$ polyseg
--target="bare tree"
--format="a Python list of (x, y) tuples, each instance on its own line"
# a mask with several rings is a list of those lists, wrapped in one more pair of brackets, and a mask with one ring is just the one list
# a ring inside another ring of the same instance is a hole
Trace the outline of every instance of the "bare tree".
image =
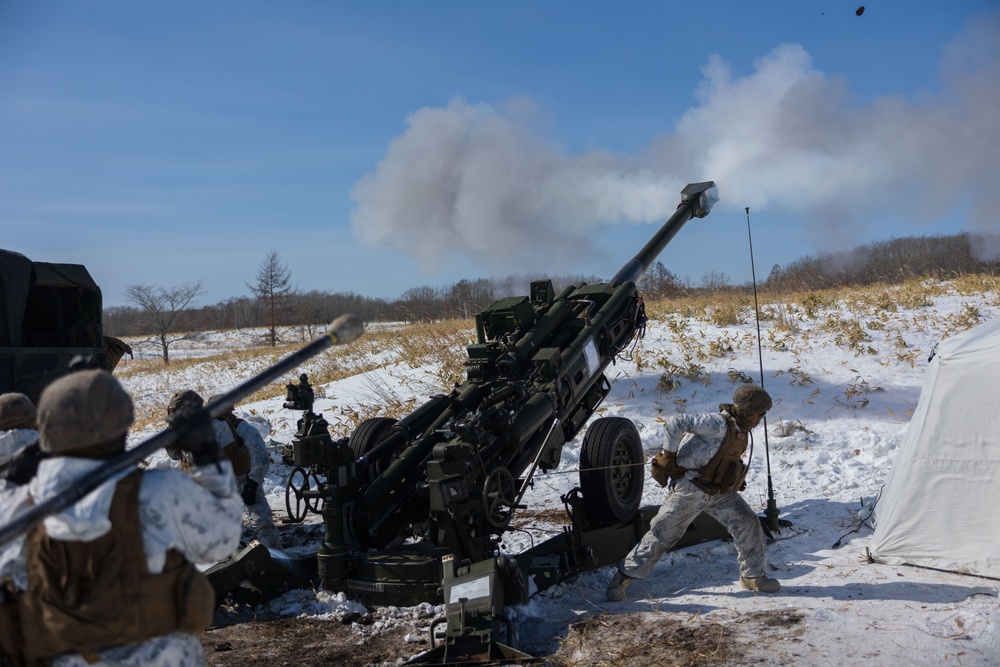
[(731, 287), (731, 283), (729, 277), (724, 273), (712, 270), (705, 273), (702, 279), (701, 284), (702, 288), (709, 292), (723, 291)]
[(154, 335), (156, 344), (160, 347), (164, 363), (169, 365), (169, 345), (177, 341), (187, 338), (188, 334), (174, 336), (181, 315), (196, 298), (206, 292), (201, 281), (169, 287), (163, 287), (156, 285), (139, 284), (127, 285), (124, 291), (125, 298), (144, 312)]
[(675, 298), (683, 295), (686, 290), (680, 277), (666, 268), (662, 261), (658, 261), (648, 269), (640, 279), (638, 285), (640, 292), (652, 299)]
[(463, 279), (452, 285), (446, 292), (442, 290), (442, 297), (445, 301), (444, 307), (446, 316), (464, 318), (470, 318), (494, 301), (492, 285), (488, 279), (482, 278), (474, 280)]
[(267, 313), (268, 339), (272, 347), (276, 346), (277, 338), (277, 315), (285, 304), (286, 297), (292, 292), (291, 281), (291, 273), (287, 266), (281, 262), (278, 253), (272, 250), (258, 266), (257, 281), (253, 286), (247, 282), (247, 286), (256, 297), (265, 302)]
[(421, 286), (406, 290), (398, 301), (398, 311), (402, 319), (407, 322), (431, 322), (440, 316), (440, 311), (442, 307), (442, 303), (435, 288), (430, 286)]

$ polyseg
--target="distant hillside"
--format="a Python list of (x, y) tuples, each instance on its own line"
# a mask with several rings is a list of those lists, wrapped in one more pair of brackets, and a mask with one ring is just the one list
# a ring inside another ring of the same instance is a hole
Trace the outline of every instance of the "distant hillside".
[[(784, 266), (775, 265), (759, 287), (776, 294), (881, 283), (892, 284), (921, 277), (945, 279), (974, 274), (1000, 275), (1000, 235), (962, 233), (953, 236), (907, 237), (865, 245), (847, 252), (817, 254), (798, 259)], [(397, 299), (371, 298), (352, 293), (298, 292), (283, 298), (276, 324), (287, 327), (328, 322), (344, 312), (354, 312), (369, 322), (430, 322), (448, 319), (469, 319), (498, 298), (527, 294), (529, 282), (547, 276), (511, 276), (460, 281), (445, 287), (419, 286), (408, 289)], [(174, 331), (198, 331), (253, 328), (265, 326), (266, 312), (263, 301), (247, 296), (181, 312)], [(657, 261), (639, 281), (640, 292), (650, 300), (723, 292), (744, 292), (750, 285), (733, 286), (726, 275), (712, 273), (704, 275), (699, 286), (686, 282)], [(116, 307), (105, 310), (105, 333), (114, 336), (138, 336), (153, 333), (142, 311), (133, 307)], [(567, 285), (601, 281), (600, 276), (549, 276), (558, 290)]]
[(1000, 235), (962, 233), (949, 236), (907, 237), (864, 245), (847, 252), (825, 253), (804, 257), (783, 267), (775, 265), (766, 279), (766, 287), (776, 291), (818, 289), (856, 285), (860, 286), (881, 283), (891, 284), (915, 278), (934, 278), (945, 279), (974, 274), (997, 275), (1000, 270)]

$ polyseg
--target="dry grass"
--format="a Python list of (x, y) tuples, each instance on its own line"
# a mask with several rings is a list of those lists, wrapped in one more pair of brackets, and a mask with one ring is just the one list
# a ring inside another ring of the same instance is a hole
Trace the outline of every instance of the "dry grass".
[[(331, 348), (302, 366), (299, 372), (308, 372), (310, 384), (318, 388), (318, 397), (322, 397), (322, 385), (382, 368), (426, 369), (441, 391), (449, 391), (464, 375), (465, 347), (476, 338), (472, 321), (456, 320), (429, 324), (370, 327), (363, 338), (348, 346)], [(132, 391), (136, 413), (135, 432), (162, 427), (169, 398), (177, 389), (194, 389), (206, 398), (234, 387), (237, 382), (222, 382), (220, 378), (236, 378), (241, 382), (303, 347), (301, 342), (280, 344), (275, 347), (244, 335), (253, 342), (223, 349), (192, 358), (179, 358), (176, 345), (171, 363), (167, 366), (158, 358), (126, 360), (114, 372), (126, 385), (144, 388)], [(370, 403), (341, 407), (327, 415), (334, 433), (349, 433), (361, 420), (375, 416), (402, 417), (415, 407), (415, 399), (401, 399), (385, 388), (372, 384)], [(250, 395), (243, 403), (250, 403), (285, 396), (285, 381), (271, 383)], [(286, 333), (285, 341), (302, 337)]]
[[(980, 323), (984, 307), (1000, 306), (1000, 277), (981, 275), (947, 281), (913, 280), (898, 284), (784, 294), (758, 293), (762, 326), (762, 345), (767, 349), (791, 354), (795, 363), (777, 373), (797, 385), (810, 385), (815, 371), (808, 362), (816, 333), (827, 334), (848, 356), (873, 357), (884, 365), (901, 362), (912, 366), (930, 352), (913, 345), (911, 331), (927, 331), (940, 340)], [(756, 331), (751, 331), (755, 316), (752, 296), (735, 292), (646, 302), (651, 327), (671, 337), (671, 353), (651, 352), (640, 343), (632, 355), (637, 371), (659, 371), (658, 391), (668, 394), (683, 385), (705, 384), (714, 370), (747, 353), (756, 354)], [(329, 350), (302, 367), (315, 387), (381, 368), (405, 377), (421, 370), (421, 397), (435, 391), (447, 392), (464, 378), (466, 347), (476, 339), (472, 320), (451, 320), (426, 324), (373, 326), (354, 344)], [(137, 414), (137, 431), (161, 425), (169, 397), (176, 389), (189, 387), (207, 396), (229, 389), (234, 383), (219, 385), (219, 378), (247, 378), (301, 347), (301, 342), (271, 347), (246, 334), (241, 338), (251, 342), (194, 359), (175, 358), (168, 367), (158, 359), (129, 360), (115, 372), (125, 383), (145, 388), (133, 393)], [(366, 401), (338, 408), (326, 415), (335, 434), (348, 433), (362, 420), (374, 416), (403, 417), (415, 408), (417, 399), (401, 396), (372, 376)], [(879, 390), (860, 377), (845, 386), (838, 400), (849, 407), (864, 407), (867, 394)], [(284, 396), (284, 382), (276, 382), (254, 393), (246, 403)], [(943, 316), (933, 304), (943, 296), (962, 299), (966, 306)], [(284, 340), (302, 338), (289, 330)], [(735, 383), (746, 378), (729, 377)]]
[(573, 624), (554, 655), (549, 657), (549, 663), (556, 667), (696, 667), (761, 664), (766, 648), (760, 638), (771, 636), (779, 628), (784, 639), (801, 635), (802, 614), (793, 610), (750, 613), (735, 623), (723, 624), (709, 621), (697, 615), (678, 620), (678, 614), (648, 613), (595, 616)]
[[(984, 318), (980, 306), (997, 307), (1000, 303), (1000, 276), (974, 275), (947, 281), (915, 280), (894, 284), (777, 294), (763, 291), (757, 295), (765, 345), (776, 351), (789, 352), (796, 356), (805, 355), (815, 331), (831, 335), (836, 345), (855, 356), (871, 356), (911, 365), (928, 351), (912, 347), (907, 338), (910, 331), (927, 331), (941, 340), (978, 324)], [(668, 329), (682, 358), (672, 355), (669, 367), (664, 367), (662, 389), (676, 388), (678, 379), (698, 377), (697, 369), (691, 365), (752, 350), (755, 337), (746, 334), (747, 325), (755, 321), (753, 300), (741, 294), (715, 294), (651, 301), (646, 304), (650, 318)], [(946, 296), (969, 300), (959, 312), (943, 316), (934, 306), (937, 299)], [(724, 327), (721, 333), (712, 338), (700, 335), (697, 330), (701, 323)], [(900, 320), (898, 311), (907, 311), (909, 319)]]
[(429, 364), (437, 369), (434, 373), (440, 384), (440, 389), (449, 390), (464, 378), (464, 363), (467, 358), (466, 347), (476, 341), (476, 336), (473, 322), (469, 320), (449, 320), (440, 322), (415, 324), (408, 327), (405, 336), (399, 337), (400, 359), (415, 369)]

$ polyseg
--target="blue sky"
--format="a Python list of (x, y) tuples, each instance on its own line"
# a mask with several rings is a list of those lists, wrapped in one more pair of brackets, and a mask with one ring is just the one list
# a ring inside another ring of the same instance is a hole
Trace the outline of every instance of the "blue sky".
[(1000, 10), (995, 0), (944, 2), (883, 1), (866, 4), (830, 0), (751, 2), (235, 2), (49, 2), (2, 0), (0, 9), (0, 245), (40, 261), (85, 263), (104, 292), (106, 305), (123, 305), (125, 285), (205, 281), (204, 304), (246, 294), (261, 260), (274, 249), (289, 266), (297, 287), (393, 298), (419, 285), (443, 286), (464, 278), (545, 271), (611, 277), (675, 209), (683, 183), (715, 179), (722, 199), (709, 218), (691, 221), (659, 257), (668, 268), (696, 283), (709, 271), (749, 281), (745, 207), (750, 207), (757, 277), (802, 256), (895, 237), (996, 230), (1000, 200)]

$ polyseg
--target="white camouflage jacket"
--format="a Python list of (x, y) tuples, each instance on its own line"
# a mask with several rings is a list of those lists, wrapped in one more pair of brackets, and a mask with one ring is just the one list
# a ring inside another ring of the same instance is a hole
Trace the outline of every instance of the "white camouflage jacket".
[(688, 470), (685, 476), (690, 479), (696, 478), (696, 472), (706, 465), (715, 454), (726, 436), (728, 420), (732, 417), (726, 412), (717, 413), (679, 414), (666, 419), (664, 424), (665, 434), (664, 444), (660, 451), (677, 452), (677, 463)]
[(20, 450), (38, 440), (39, 436), (37, 430), (31, 429), (13, 429), (9, 430), (0, 430), (0, 465), (7, 464)]
[(240, 419), (237, 428), (238, 435), (242, 438), (250, 453), (251, 465), (249, 477), (262, 486), (267, 476), (271, 463), (270, 456), (263, 438), (259, 430), (245, 420)]
[[(190, 475), (174, 470), (149, 470), (144, 473), (139, 494), (139, 512), (144, 550), (150, 572), (157, 573), (163, 570), (168, 549), (176, 549), (192, 563), (211, 563), (227, 558), (238, 547), (241, 532), (243, 503), (236, 490), (231, 464), (223, 460), (220, 471), (213, 465), (193, 469)], [(116, 647), (100, 653), (106, 665), (181, 667), (205, 664), (200, 642), (194, 635), (176, 632), (142, 642)], [(27, 485), (0, 490), (0, 524), (5, 524), (25, 506), (28, 494), (37, 502), (45, 500), (73, 480), (81, 478), (103, 465), (104, 461), (69, 457), (42, 460), (35, 478)], [(127, 471), (105, 483), (67, 510), (45, 519), (44, 524), (49, 536), (61, 540), (93, 540), (110, 530), (108, 515), (117, 480), (131, 472)], [(10, 576), (22, 591), (27, 589), (27, 576), (23, 552), (24, 537), (20, 537), (0, 548), (0, 577)], [(65, 654), (52, 663), (58, 667), (83, 667), (87, 662), (77, 654)]]

